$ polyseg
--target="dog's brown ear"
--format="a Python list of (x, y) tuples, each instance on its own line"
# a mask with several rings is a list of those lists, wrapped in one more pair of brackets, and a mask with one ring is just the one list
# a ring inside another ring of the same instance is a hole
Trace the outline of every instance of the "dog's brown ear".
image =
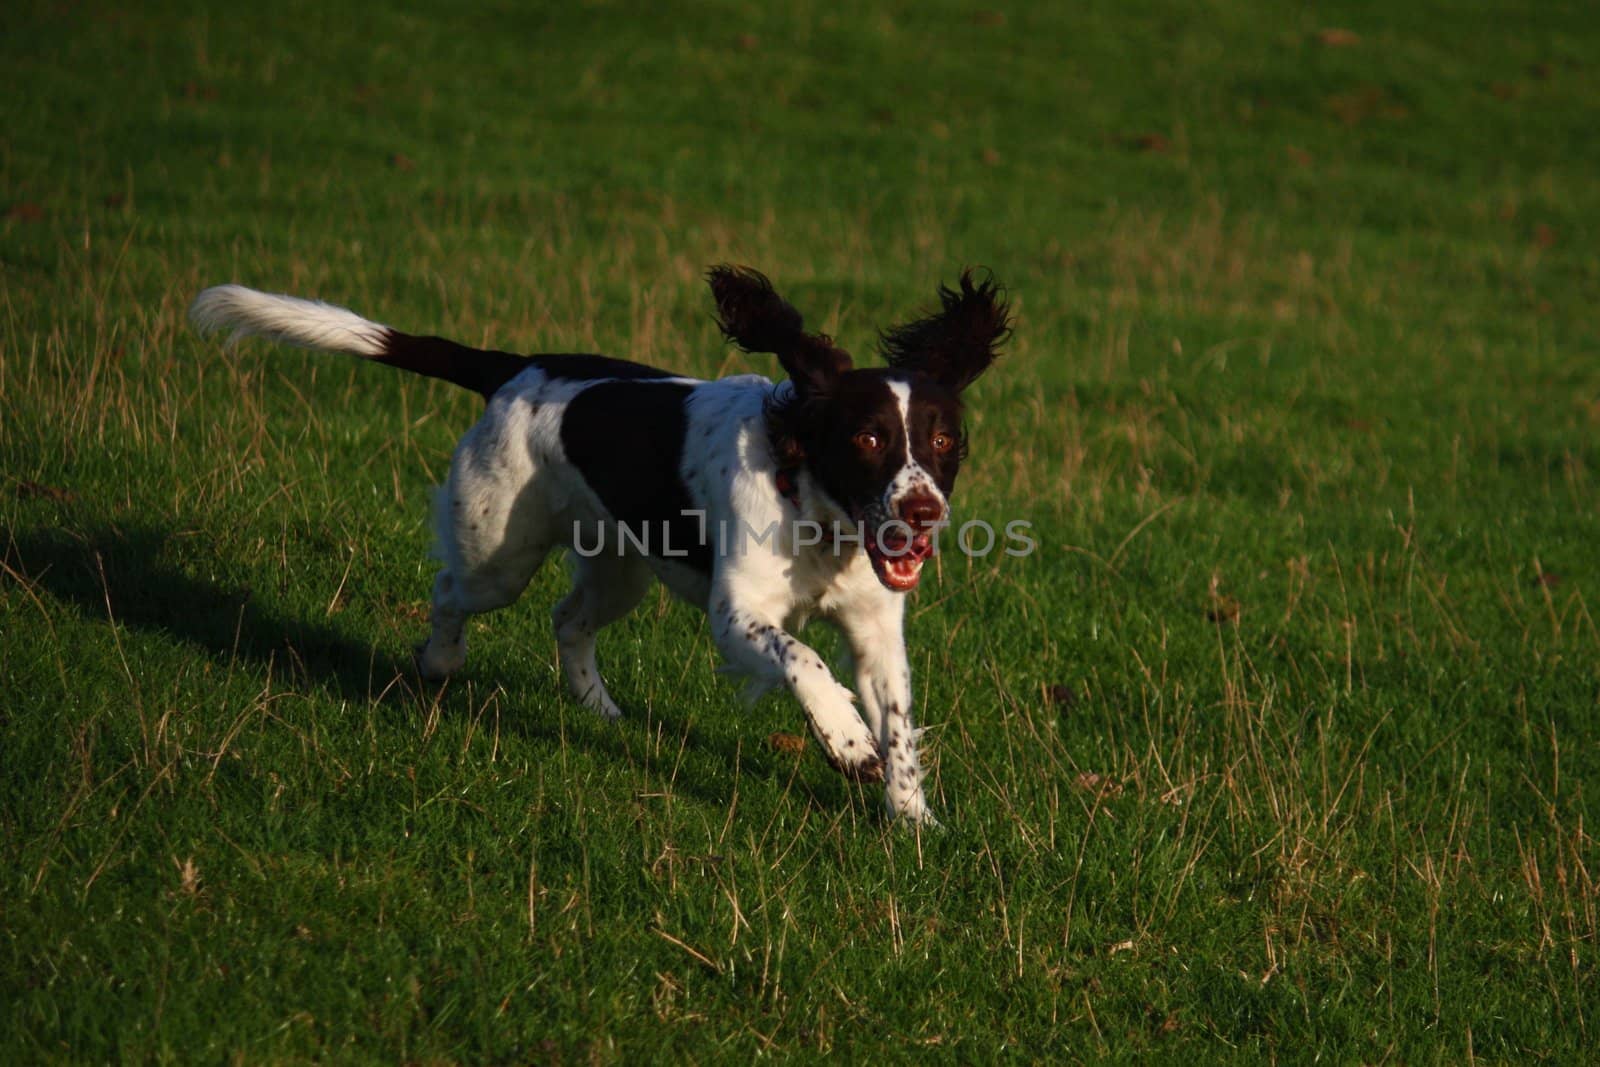
[(939, 290), (940, 310), (924, 318), (882, 332), (879, 347), (885, 361), (892, 367), (923, 373), (956, 392), (964, 389), (990, 366), (1011, 331), (1010, 315), (1003, 289), (987, 271), (975, 285), (971, 268), (962, 272), (957, 290), (941, 285)]
[(826, 335), (805, 333), (802, 315), (776, 292), (770, 280), (754, 269), (723, 264), (712, 267), (706, 276), (716, 303), (719, 326), (726, 337), (747, 352), (775, 354), (801, 394), (825, 393), (839, 376), (853, 368), (852, 358)]

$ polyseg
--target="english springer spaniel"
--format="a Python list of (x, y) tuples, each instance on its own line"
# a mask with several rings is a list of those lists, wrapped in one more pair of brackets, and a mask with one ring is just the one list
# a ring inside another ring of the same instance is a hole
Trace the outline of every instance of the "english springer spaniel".
[[(828, 336), (804, 331), (802, 316), (755, 270), (718, 265), (707, 273), (723, 334), (747, 352), (775, 354), (789, 376), (782, 384), (751, 374), (707, 382), (601, 355), (520, 355), (473, 349), (439, 338), (407, 335), (331, 305), (224, 284), (201, 292), (190, 309), (196, 326), (355, 355), (472, 389), (487, 400), (487, 412), (461, 439), (435, 509), (441, 571), (433, 588), (430, 637), (417, 654), (422, 675), (439, 680), (464, 665), (466, 619), (515, 602), (553, 547), (572, 551), (573, 588), (552, 612), (561, 667), (577, 700), (609, 719), (621, 714), (597, 672), (596, 634), (637, 605), (655, 575), (675, 594), (709, 613), (717, 646), (752, 698), (782, 684), (799, 700), (819, 748), (834, 767), (854, 779), (883, 781), (890, 815), (919, 823), (933, 822), (924, 794), (903, 625), (905, 599), (932, 553), (965, 450), (960, 393), (989, 367), (1010, 329), (1007, 307), (997, 283), (963, 274), (956, 289), (941, 287), (936, 312), (881, 334), (884, 368), (859, 369)], [(843, 630), (853, 655), (859, 701), (793, 633), (810, 616), (826, 618)]]

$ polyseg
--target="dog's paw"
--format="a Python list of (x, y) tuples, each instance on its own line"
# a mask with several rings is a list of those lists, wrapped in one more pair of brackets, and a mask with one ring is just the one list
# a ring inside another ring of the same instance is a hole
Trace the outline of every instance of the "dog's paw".
[(621, 708), (607, 695), (602, 694), (598, 699), (592, 698), (582, 700), (585, 706), (601, 718), (607, 721), (614, 722), (620, 720), (623, 715)]
[(614, 701), (602, 683), (597, 680), (581, 691), (575, 686), (570, 687), (574, 697), (578, 702), (604, 720), (613, 722), (619, 720), (623, 714), (622, 710)]
[(942, 831), (945, 826), (934, 816), (920, 792), (913, 797), (896, 799), (892, 797), (886, 797), (888, 812), (895, 825), (919, 831)]
[(834, 759), (828, 748), (824, 745), (823, 750), (833, 768), (850, 780), (865, 783), (881, 783), (884, 779), (884, 762), (875, 749), (866, 755), (853, 758), (856, 754), (847, 748), (847, 759)]
[(883, 760), (875, 754), (858, 763), (844, 765), (840, 769), (845, 775), (856, 781), (867, 783), (879, 783), (883, 781), (884, 773)]
[[(854, 712), (853, 708), (846, 699), (834, 715), (808, 715), (808, 722), (812, 735), (829, 764), (844, 776), (855, 781), (874, 783), (884, 781), (885, 763), (882, 752), (871, 731)], [(840, 693), (847, 697), (849, 692), (841, 687)]]
[(430, 641), (417, 643), (413, 650), (413, 660), (420, 677), (425, 681), (432, 683), (442, 682), (465, 665), (466, 654), (464, 646), (458, 645), (453, 648), (441, 651)]

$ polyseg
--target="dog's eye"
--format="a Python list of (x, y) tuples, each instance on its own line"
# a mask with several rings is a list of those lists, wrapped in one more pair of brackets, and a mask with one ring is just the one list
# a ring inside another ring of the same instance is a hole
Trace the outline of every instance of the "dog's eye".
[(936, 454), (941, 454), (948, 453), (955, 445), (955, 440), (953, 436), (947, 433), (939, 432), (934, 435), (931, 442), (933, 450)]
[(873, 452), (877, 451), (883, 447), (883, 443), (879, 435), (866, 431), (854, 435), (853, 442), (864, 451)]

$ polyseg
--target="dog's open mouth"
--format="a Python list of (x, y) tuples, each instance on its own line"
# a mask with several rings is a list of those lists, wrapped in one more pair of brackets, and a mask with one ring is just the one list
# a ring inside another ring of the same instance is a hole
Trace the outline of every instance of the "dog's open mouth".
[(932, 535), (926, 532), (911, 533), (900, 524), (891, 524), (887, 527), (868, 531), (866, 550), (875, 573), (882, 584), (891, 591), (906, 592), (917, 586), (923, 564), (933, 554), (934, 546)]

